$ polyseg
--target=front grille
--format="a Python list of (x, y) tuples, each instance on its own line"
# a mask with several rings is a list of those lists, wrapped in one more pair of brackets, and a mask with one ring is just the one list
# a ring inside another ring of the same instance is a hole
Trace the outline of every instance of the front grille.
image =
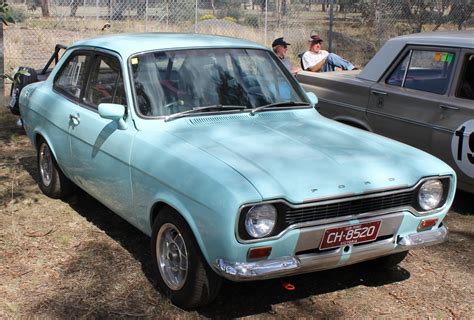
[(287, 208), (285, 212), (285, 223), (289, 225), (306, 222), (324, 219), (340, 217), (359, 214), (405, 206), (411, 206), (416, 192), (415, 190), (408, 191), (380, 196), (376, 196), (360, 199), (341, 201), (336, 203), (318, 204), (312, 206), (297, 208)]

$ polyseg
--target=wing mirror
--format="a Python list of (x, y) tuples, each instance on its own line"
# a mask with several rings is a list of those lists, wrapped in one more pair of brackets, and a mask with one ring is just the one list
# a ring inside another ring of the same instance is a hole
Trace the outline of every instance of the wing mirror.
[(127, 129), (127, 125), (123, 119), (125, 114), (125, 108), (123, 105), (110, 103), (101, 103), (98, 107), (99, 114), (102, 118), (111, 120), (117, 122), (118, 129), (123, 130)]
[(317, 105), (318, 101), (318, 99), (316, 95), (312, 92), (306, 92), (306, 95), (308, 99), (309, 100), (311, 105), (313, 108)]

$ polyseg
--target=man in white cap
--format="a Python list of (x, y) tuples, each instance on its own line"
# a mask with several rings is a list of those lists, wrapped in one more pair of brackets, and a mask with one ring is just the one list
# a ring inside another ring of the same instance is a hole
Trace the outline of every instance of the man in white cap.
[(309, 50), (303, 54), (302, 59), (302, 63), (304, 70), (315, 72), (319, 72), (349, 70), (353, 70), (354, 66), (350, 62), (335, 54), (321, 49), (321, 43), (324, 41), (317, 35), (312, 35), (308, 41), (309, 43)]

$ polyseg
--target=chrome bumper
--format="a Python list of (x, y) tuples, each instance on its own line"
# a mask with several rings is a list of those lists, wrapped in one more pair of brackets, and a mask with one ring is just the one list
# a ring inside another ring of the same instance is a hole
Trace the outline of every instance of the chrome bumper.
[(447, 227), (443, 226), (437, 229), (414, 234), (401, 238), (396, 239), (392, 238), (361, 246), (353, 246), (350, 255), (346, 260), (342, 260), (342, 248), (328, 252), (283, 257), (275, 259), (265, 260), (253, 262), (231, 262), (221, 259), (217, 259), (214, 264), (214, 269), (223, 277), (233, 281), (244, 281), (268, 279), (334, 268), (369, 260), (418, 247), (433, 245), (444, 242), (447, 238), (448, 232)]

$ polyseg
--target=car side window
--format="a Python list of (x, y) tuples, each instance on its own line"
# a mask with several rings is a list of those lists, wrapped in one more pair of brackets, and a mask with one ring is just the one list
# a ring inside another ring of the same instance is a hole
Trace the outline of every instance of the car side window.
[(97, 56), (92, 65), (89, 78), (83, 100), (86, 104), (92, 107), (97, 108), (100, 103), (114, 103), (124, 105), (126, 105), (126, 99), (122, 75), (121, 74), (120, 63), (116, 58), (105, 56)]
[(55, 88), (71, 96), (76, 98), (80, 98), (82, 92), (81, 91), (86, 78), (86, 68), (88, 61), (91, 58), (85, 54), (77, 54), (70, 59), (66, 64), (66, 65), (61, 71), (54, 84)]
[(411, 50), (395, 69), (386, 81), (388, 84), (421, 91), (439, 94), (445, 94), (448, 88), (449, 83), (455, 60), (455, 54), (450, 52), (444, 51), (416, 50)]
[(472, 100), (474, 100), (474, 54), (467, 54), (464, 63), (460, 76), (461, 81), (456, 94), (457, 97)]

